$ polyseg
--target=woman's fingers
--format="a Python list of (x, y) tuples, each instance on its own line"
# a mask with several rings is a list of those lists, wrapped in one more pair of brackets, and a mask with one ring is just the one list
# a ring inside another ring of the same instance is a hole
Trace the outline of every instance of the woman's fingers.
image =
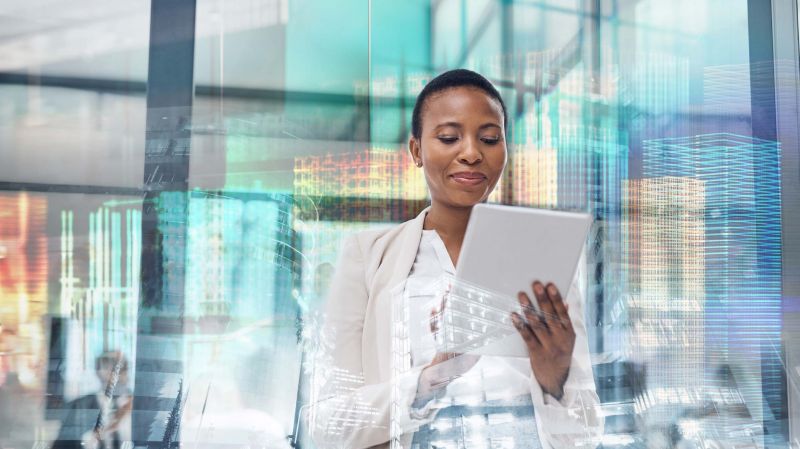
[(553, 306), (554, 312), (561, 318), (566, 318), (567, 316), (565, 305), (558, 289), (553, 283), (547, 283), (546, 289), (547, 295), (550, 301)]
[(511, 318), (512, 322), (522, 337), (529, 349), (533, 350), (537, 349), (542, 346), (536, 334), (532, 330), (523, 320), (520, 315), (515, 312), (511, 312)]
[(550, 332), (560, 332), (560, 330), (564, 328), (564, 324), (561, 322), (563, 318), (559, 313), (556, 305), (551, 295), (551, 293), (554, 288), (557, 295), (558, 291), (554, 284), (550, 283), (546, 286), (539, 281), (535, 281), (532, 287), (536, 296), (542, 312), (542, 320), (547, 326)]
[(532, 284), (532, 288), (538, 304), (541, 311), (546, 314), (555, 314), (555, 310), (542, 283), (538, 281), (536, 281)]
[(524, 317), (528, 325), (533, 328), (542, 326), (543, 324), (539, 315), (536, 310), (533, 306), (531, 301), (528, 296), (525, 292), (518, 292), (518, 300), (521, 306)]
[(444, 314), (446, 303), (446, 295), (444, 295), (441, 300), (440, 307), (438, 310), (435, 307), (431, 309), (430, 316), (431, 316), (430, 323), (430, 327), (431, 333), (437, 333), (439, 329), (439, 323), (444, 316)]
[(438, 325), (437, 310), (433, 307), (430, 312), (430, 330), (432, 334), (436, 334), (438, 331)]
[(572, 327), (571, 321), (568, 312), (566, 303), (564, 302), (559, 290), (553, 283), (549, 283), (546, 288), (546, 291), (550, 301), (553, 305), (555, 313), (560, 321), (563, 328), (567, 329), (571, 329)]

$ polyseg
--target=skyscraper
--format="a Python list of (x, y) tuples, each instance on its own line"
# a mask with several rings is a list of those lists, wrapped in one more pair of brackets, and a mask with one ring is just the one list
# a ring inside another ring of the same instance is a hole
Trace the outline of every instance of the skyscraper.
[(686, 137), (644, 141), (644, 176), (649, 177), (688, 177), (702, 182), (705, 187), (705, 343), (711, 369), (720, 365), (730, 366), (740, 392), (744, 398), (752, 416), (766, 425), (773, 420), (773, 407), (763, 407), (765, 403), (780, 406), (783, 397), (780, 362), (776, 356), (780, 345), (781, 323), (781, 236), (779, 146), (777, 142), (729, 133), (717, 133)]
[(548, 208), (556, 207), (558, 203), (558, 170), (557, 151), (551, 148), (536, 148), (528, 146), (520, 146), (509, 152), (508, 162), (506, 169), (512, 196), (511, 203), (515, 205)]
[(681, 388), (693, 388), (692, 393), (700, 393), (704, 371), (704, 339), (705, 227), (704, 223), (705, 195), (703, 181), (685, 177), (659, 177), (625, 181), (623, 185), (624, 204), (623, 223), (623, 263), (628, 294), (626, 298), (627, 325), (630, 330), (626, 347), (629, 353), (627, 358), (646, 365), (648, 389), (634, 401), (639, 412), (645, 414), (650, 422), (668, 421), (680, 408), (693, 405), (684, 403), (677, 390)]

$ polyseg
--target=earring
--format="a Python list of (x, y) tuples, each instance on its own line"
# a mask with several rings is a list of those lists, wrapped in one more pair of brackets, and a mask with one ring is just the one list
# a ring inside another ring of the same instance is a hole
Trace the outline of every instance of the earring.
[(416, 161), (416, 166), (419, 167), (423, 166), (422, 165), (422, 162), (419, 160)]

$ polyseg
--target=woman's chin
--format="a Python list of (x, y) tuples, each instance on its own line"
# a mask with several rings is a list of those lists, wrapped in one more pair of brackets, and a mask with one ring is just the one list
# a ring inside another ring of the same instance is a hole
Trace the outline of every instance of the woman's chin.
[(488, 195), (485, 194), (485, 192), (477, 193), (479, 192), (473, 193), (459, 192), (456, 194), (452, 194), (449, 199), (449, 203), (456, 207), (471, 207), (481, 203), (485, 201)]

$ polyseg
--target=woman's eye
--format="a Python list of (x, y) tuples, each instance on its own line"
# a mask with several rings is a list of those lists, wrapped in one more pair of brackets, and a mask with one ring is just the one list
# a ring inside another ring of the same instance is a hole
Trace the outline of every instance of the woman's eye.
[(498, 138), (493, 138), (488, 137), (480, 139), (486, 144), (493, 145), (498, 143), (500, 139)]
[(450, 144), (456, 142), (458, 138), (453, 136), (439, 136), (438, 139), (442, 142), (446, 144)]

